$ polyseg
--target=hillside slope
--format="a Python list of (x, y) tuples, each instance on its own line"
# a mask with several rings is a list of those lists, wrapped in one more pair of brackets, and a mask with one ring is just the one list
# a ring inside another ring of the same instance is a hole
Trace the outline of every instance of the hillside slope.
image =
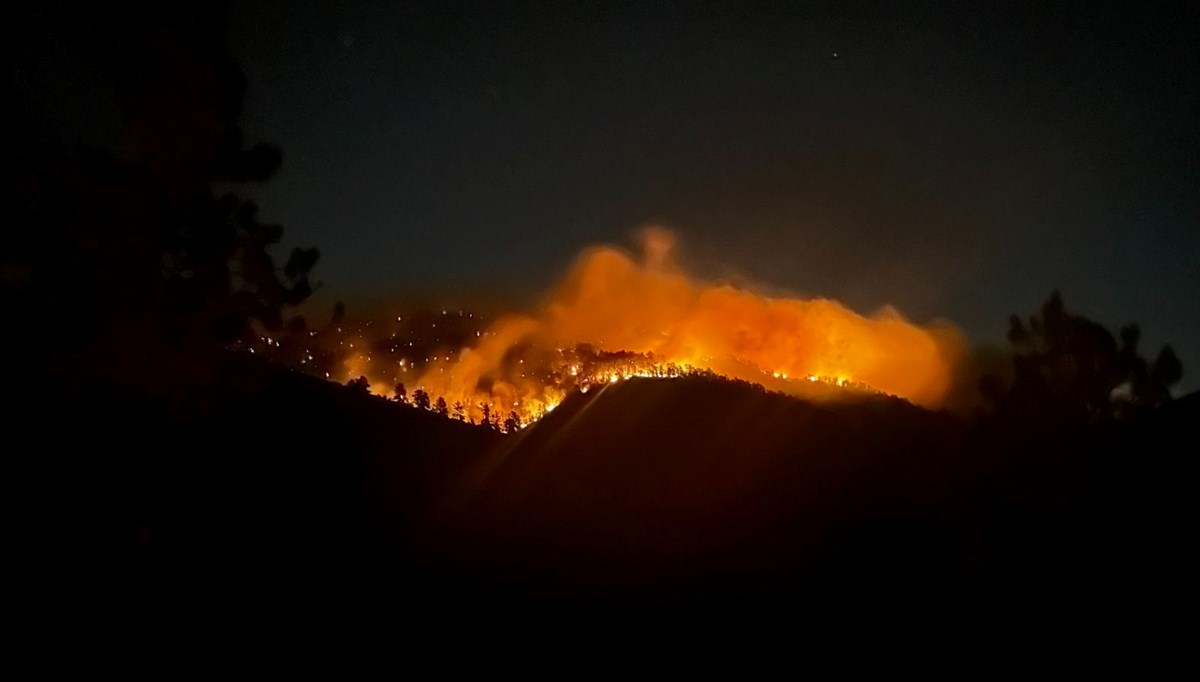
[(626, 606), (688, 617), (716, 607), (776, 612), (823, 607), (951, 604), (960, 609), (999, 605), (1015, 613), (1056, 603), (1074, 615), (1138, 606), (1148, 592), (1171, 600), (1190, 574), (1183, 538), (1195, 513), (1188, 485), (1196, 467), (1177, 445), (1189, 439), (1198, 403), (1193, 395), (1138, 428), (1054, 433), (976, 426), (882, 396), (813, 404), (717, 378), (635, 379), (572, 396), (543, 420), (509, 437), (241, 357), (229, 357), (201, 381), (164, 380), (154, 387), (96, 384), (43, 386), (9, 414), (31, 437), (11, 461), (34, 464), (41, 484), (24, 508), (22, 531), (34, 542), (18, 566), (51, 585), (44, 597), (77, 607), (82, 600), (124, 613), (140, 609), (147, 622), (211, 614), (230, 625), (249, 612), (277, 622), (310, 622), (314, 614), (395, 616), (454, 626), (467, 617), (484, 622), (539, 605), (617, 617)]
[(806, 403), (741, 383), (693, 377), (679, 380), (632, 380), (571, 398), (535, 426), (506, 441), (467, 471), (442, 510), (438, 530), (453, 561), (478, 568), (473, 577), (546, 598), (682, 600), (696, 595), (721, 599), (774, 591), (799, 592), (868, 577), (880, 591), (901, 584), (954, 585), (973, 549), (966, 545), (962, 511), (970, 481), (960, 458), (966, 430), (956, 421), (895, 399), (866, 398), (850, 402)]

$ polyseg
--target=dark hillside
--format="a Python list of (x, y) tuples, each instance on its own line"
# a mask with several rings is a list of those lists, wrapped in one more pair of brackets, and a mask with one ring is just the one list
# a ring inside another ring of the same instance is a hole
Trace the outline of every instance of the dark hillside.
[(498, 434), (285, 370), (243, 355), (229, 355), (202, 379), (164, 380), (153, 387), (94, 382), (66, 387), (45, 385), (42, 397), (22, 407), (37, 423), (70, 425), (38, 431), (27, 443), (41, 484), (32, 497), (26, 527), (38, 550), (28, 558), (39, 578), (52, 577), (47, 597), (97, 599), (123, 609), (140, 600), (176, 619), (213, 601), (252, 609), (261, 601), (301, 610), (320, 605), (355, 608), (382, 576), (396, 576), (412, 569), (412, 529), (449, 479), (501, 439)]
[(1060, 610), (1076, 619), (1151, 609), (1145, 599), (1172, 600), (1189, 578), (1189, 520), (1195, 518), (1187, 447), (1196, 417), (1194, 396), (1178, 401), (1138, 427), (1054, 434), (974, 425), (887, 397), (809, 404), (746, 384), (705, 377), (623, 382), (570, 398), (540, 422), (510, 437), (233, 355), (203, 379), (165, 379), (152, 389), (93, 382), (70, 387), (48, 385), (18, 408), (16, 425), (59, 424), (70, 428), (29, 428), (25, 453), (41, 457), (40, 482), (22, 519), (36, 551), (26, 557), (48, 599), (102, 605), (94, 614), (144, 612), (148, 622), (180, 622), (198, 614), (251, 613), (280, 624), (404, 613), (431, 623), (492, 622), (515, 609), (546, 608), (575, 620), (636, 613), (700, 623), (716, 613), (782, 614), (798, 609), (884, 613), (896, 606), (949, 609), (979, 617), (1031, 608)]
[(962, 580), (973, 551), (962, 523), (966, 495), (972, 483), (961, 457), (966, 430), (952, 418), (925, 411), (895, 399), (875, 398), (846, 403), (809, 404), (740, 383), (696, 377), (671, 381), (633, 380), (571, 399), (533, 428), (504, 443), (473, 470), (444, 514), (455, 546), (484, 574), (532, 581), (526, 588), (549, 598), (562, 596), (678, 600), (695, 591), (716, 599), (774, 590), (807, 591), (848, 569), (880, 589), (907, 581), (952, 586)]

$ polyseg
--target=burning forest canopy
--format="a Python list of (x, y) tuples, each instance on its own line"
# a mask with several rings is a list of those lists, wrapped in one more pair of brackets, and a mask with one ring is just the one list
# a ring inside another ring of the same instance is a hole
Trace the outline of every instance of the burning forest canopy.
[[(532, 312), (503, 316), (488, 323), (473, 313), (443, 311), (425, 318), (397, 316), (395, 323), (365, 323), (352, 335), (322, 341), (316, 332), (297, 358), (302, 367), (341, 382), (365, 376), (373, 393), (414, 401), (467, 421), (502, 420), (509, 414), (524, 425), (553, 409), (569, 392), (636, 376), (669, 378), (702, 371), (761, 384), (768, 389), (799, 396), (851, 395), (859, 390), (891, 394), (925, 406), (938, 407), (950, 388), (955, 364), (963, 349), (962, 335), (951, 324), (915, 325), (890, 306), (865, 317), (832, 300), (770, 297), (726, 284), (700, 282), (683, 271), (673, 259), (674, 238), (668, 231), (653, 229), (643, 232), (641, 257), (611, 246), (588, 248), (542, 303)], [(831, 384), (846, 390), (825, 391)], [(407, 395), (398, 397), (401, 383)]]

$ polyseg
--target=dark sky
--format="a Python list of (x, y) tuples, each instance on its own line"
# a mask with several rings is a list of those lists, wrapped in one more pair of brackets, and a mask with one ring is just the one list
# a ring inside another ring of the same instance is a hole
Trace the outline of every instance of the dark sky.
[(916, 320), (949, 317), (977, 341), (1000, 341), (1010, 312), (1032, 313), (1054, 287), (1061, 289), (1068, 306), (1112, 326), (1138, 320), (1149, 347), (1172, 341), (1190, 372), (1186, 387), (1200, 386), (1200, 230), (1200, 17), (1194, 3), (946, 3), (901, 10), (901, 3), (627, 3), (322, 3), (296, 1), (233, 4), (230, 42), (250, 81), (244, 125), (249, 140), (271, 141), (284, 149), (284, 169), (257, 193), (266, 218), (283, 223), (289, 244), (320, 246), (318, 273), (328, 293), (349, 299), (494, 289), (529, 302), (589, 243), (626, 242), (641, 224), (664, 224), (680, 233), (685, 264), (697, 272), (799, 293), (837, 297), (863, 312), (891, 302)]

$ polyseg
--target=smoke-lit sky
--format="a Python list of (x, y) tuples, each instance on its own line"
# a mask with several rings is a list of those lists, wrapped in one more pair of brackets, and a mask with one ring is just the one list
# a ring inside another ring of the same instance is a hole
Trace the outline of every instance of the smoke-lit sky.
[(347, 8), (293, 2), (236, 7), (232, 37), (250, 79), (246, 130), (283, 146), (286, 166), (260, 196), (267, 214), (284, 222), (291, 239), (323, 248), (320, 273), (331, 289), (356, 294), (500, 283), (519, 295), (538, 291), (563, 270), (582, 246), (599, 241), (626, 243), (634, 228), (651, 221), (679, 232), (685, 262), (702, 272), (799, 292), (834, 296), (864, 311), (890, 301), (915, 318), (950, 317), (977, 340), (1001, 339), (1009, 312), (1030, 312), (1057, 286), (1070, 306), (1111, 325), (1140, 320), (1149, 343), (1175, 342), (1189, 367), (1200, 372), (1200, 239), (1199, 20), (1191, 5), (1159, 10), (1140, 3), (1029, 4), (1023, 8), (983, 8), (1014, 3), (923, 3), (920, 11), (900, 10), (897, 3), (738, 3), (721, 10), (712, 3), (549, 3), (532, 8), (508, 3), (486, 11), (477, 3), (363, 3)]
[(585, 244), (624, 242), (645, 223), (669, 226), (680, 235), (682, 262), (694, 271), (786, 291), (835, 297), (864, 312), (890, 302), (915, 319), (950, 318), (977, 341), (1001, 340), (1010, 312), (1031, 313), (1054, 287), (1062, 290), (1068, 306), (1110, 325), (1138, 320), (1148, 346), (1172, 341), (1190, 371), (1185, 386), (1200, 386), (1200, 230), (1200, 47), (1200, 15), (1192, 3), (943, 3), (902, 10), (899, 3), (613, 3), (235, 2), (229, 39), (250, 81), (244, 125), (249, 141), (270, 140), (285, 151), (282, 171), (257, 193), (265, 218), (284, 224), (287, 243), (320, 247), (319, 275), (329, 294), (348, 299), (495, 289), (526, 302), (552, 283)]

